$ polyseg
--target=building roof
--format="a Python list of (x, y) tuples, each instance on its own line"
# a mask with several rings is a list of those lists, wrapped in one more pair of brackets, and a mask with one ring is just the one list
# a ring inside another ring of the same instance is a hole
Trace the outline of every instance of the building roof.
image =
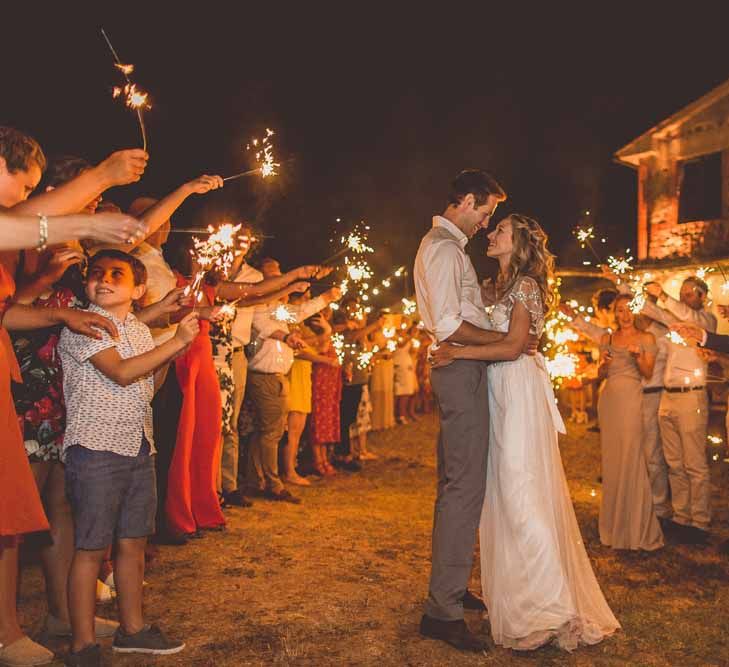
[(697, 100), (684, 107), (669, 117), (650, 129), (616, 152), (615, 157), (617, 162), (636, 168), (644, 156), (654, 152), (653, 140), (664, 138), (676, 132), (679, 128), (693, 117), (725, 98), (729, 97), (729, 79), (728, 79)]

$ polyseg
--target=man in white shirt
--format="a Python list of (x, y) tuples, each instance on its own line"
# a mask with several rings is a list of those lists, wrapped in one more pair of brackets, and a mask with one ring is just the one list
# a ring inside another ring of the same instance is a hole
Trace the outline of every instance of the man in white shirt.
[[(474, 541), (485, 495), (488, 434), (489, 429), (486, 362), (461, 360), (432, 371), (431, 382), (439, 405), (441, 428), (438, 443), (438, 486), (432, 543), (432, 567), (428, 599), (420, 627), (421, 635), (444, 641), (462, 650), (479, 652), (485, 650), (486, 644), (470, 632), (463, 619), (464, 602), (473, 609), (474, 597), (466, 590), (473, 563)], [(487, 344), (499, 340), (503, 335), (487, 331), (488, 322), (476, 273), (464, 249), (470, 237), (487, 226), (499, 202), (506, 198), (505, 192), (491, 176), (482, 171), (470, 170), (461, 173), (452, 184), (448, 205), (443, 215), (433, 217), (433, 226), (421, 242), (415, 262), (415, 286), (419, 311), (428, 332), (438, 343), (446, 341), (464, 344)]]
[[(668, 348), (663, 392), (659, 412), (659, 422), (665, 457), (668, 467), (673, 509), (673, 520), (678, 526), (677, 536), (681, 541), (703, 543), (707, 541), (710, 518), (710, 478), (706, 455), (706, 444), (708, 420), (708, 400), (706, 390), (707, 364), (694, 348), (670, 342)], [(646, 284), (646, 291), (657, 300), (657, 304), (647, 301), (642, 313), (668, 327), (679, 322), (690, 322), (710, 332), (716, 332), (717, 324), (715, 316), (704, 309), (708, 288), (703, 280), (691, 276), (682, 284), (679, 301), (670, 297), (655, 283)]]
[[(256, 412), (256, 429), (251, 438), (247, 461), (246, 484), (247, 492), (262, 493), (265, 498), (298, 504), (301, 500), (289, 492), (281, 481), (278, 470), (278, 445), (283, 434), (287, 412), (288, 382), (287, 375), (293, 363), (294, 353), (303, 343), (297, 334), (290, 332), (287, 322), (277, 314), (276, 303), (255, 307), (252, 322), (253, 340), (248, 365), (247, 390)], [(321, 295), (297, 306), (286, 306), (288, 316), (298, 324), (341, 297), (341, 292), (335, 287)]]

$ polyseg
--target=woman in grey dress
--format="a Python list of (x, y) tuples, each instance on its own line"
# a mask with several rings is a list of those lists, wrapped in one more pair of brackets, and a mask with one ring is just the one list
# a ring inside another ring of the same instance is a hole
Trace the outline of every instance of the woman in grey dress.
[(601, 341), (602, 358), (599, 373), (601, 378), (606, 378), (598, 402), (598, 414), (601, 432), (602, 464), (602, 500), (600, 509), (599, 528), (601, 542), (616, 549), (653, 550), (663, 547), (663, 535), (653, 507), (651, 488), (642, 449), (642, 378), (651, 378), (656, 357), (656, 341), (652, 334), (638, 330), (634, 325), (634, 317), (629, 306), (631, 296), (619, 295), (613, 304), (618, 331), (604, 335)]

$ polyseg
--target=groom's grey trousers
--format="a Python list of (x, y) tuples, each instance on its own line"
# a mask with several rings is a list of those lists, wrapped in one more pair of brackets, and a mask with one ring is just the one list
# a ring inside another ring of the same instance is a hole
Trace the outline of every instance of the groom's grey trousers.
[(438, 484), (432, 541), (432, 567), (429, 592), (425, 613), (432, 618), (449, 621), (463, 619), (463, 599), (472, 570), (475, 541), (485, 495), (489, 423), (487, 381), (487, 364), (481, 361), (457, 360), (451, 364), (432, 371), (431, 382), (439, 407), (441, 426), (438, 442)]

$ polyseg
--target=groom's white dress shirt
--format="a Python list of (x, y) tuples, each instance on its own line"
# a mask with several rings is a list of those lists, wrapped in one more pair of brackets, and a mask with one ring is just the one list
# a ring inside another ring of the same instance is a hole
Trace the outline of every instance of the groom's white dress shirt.
[(418, 308), (426, 329), (439, 342), (446, 340), (458, 329), (464, 320), (479, 328), (489, 329), (490, 325), (482, 299), (480, 285), (471, 261), (465, 251), (468, 238), (457, 226), (442, 216), (434, 216), (432, 229), (422, 239), (415, 261), (415, 285)]

